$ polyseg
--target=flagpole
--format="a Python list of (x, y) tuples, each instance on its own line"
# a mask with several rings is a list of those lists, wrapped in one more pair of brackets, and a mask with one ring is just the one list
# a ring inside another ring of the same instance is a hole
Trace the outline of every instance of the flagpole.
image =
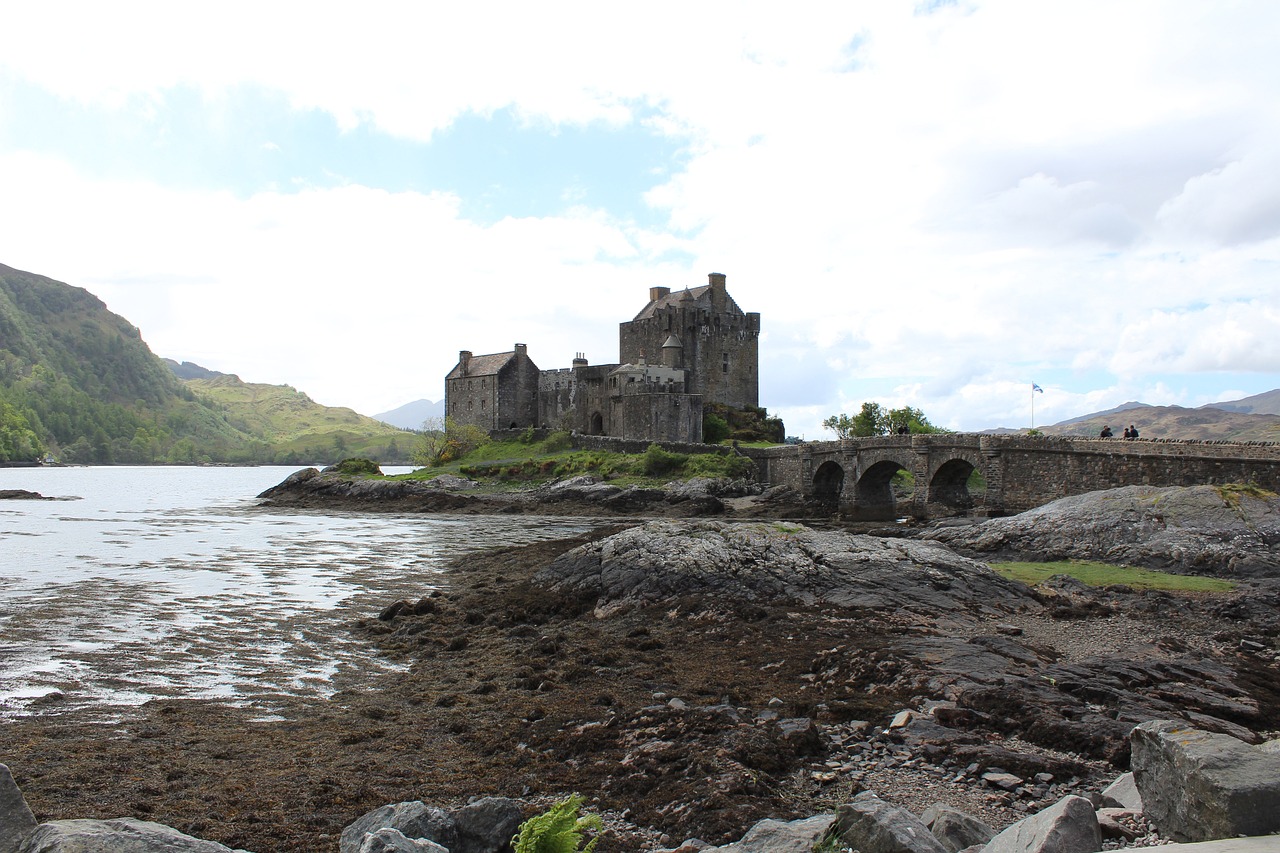
[(1034, 432), (1034, 405), (1035, 383), (1032, 383), (1031, 396), (1031, 425), (1030, 429)]

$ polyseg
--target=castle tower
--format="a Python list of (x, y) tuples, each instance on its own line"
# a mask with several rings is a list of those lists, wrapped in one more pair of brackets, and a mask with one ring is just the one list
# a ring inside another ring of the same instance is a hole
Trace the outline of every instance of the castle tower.
[(705, 395), (705, 403), (718, 403), (737, 408), (758, 406), (758, 339), (760, 328), (760, 314), (743, 312), (728, 293), (725, 274), (710, 273), (706, 285), (673, 293), (666, 287), (650, 287), (648, 304), (631, 321), (620, 324), (620, 362), (637, 363), (641, 352), (663, 352), (663, 366), (668, 366), (668, 340), (674, 337), (680, 346), (680, 365), (687, 371), (687, 393)]

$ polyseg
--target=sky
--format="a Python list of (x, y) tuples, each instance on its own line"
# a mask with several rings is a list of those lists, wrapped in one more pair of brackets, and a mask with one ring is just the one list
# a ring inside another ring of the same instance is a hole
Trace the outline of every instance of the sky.
[(136, 326), (155, 354), (303, 391), (320, 403), (375, 414), (421, 398), (438, 399), (459, 351), (504, 352), (520, 341), (541, 369), (566, 367), (579, 351), (595, 364), (618, 361), (618, 325), (643, 309), (651, 286), (698, 287), (719, 271), (741, 309), (762, 314), (760, 403), (786, 420), (788, 435), (828, 439), (820, 421), (868, 402), (920, 408), (936, 425), (962, 431), (1043, 425), (1131, 401), (1192, 407), (1280, 388), (1280, 3), (1192, 0), (735, 3), (240, 3), (117, 2), (4, 4), (0, 22), (0, 262), (87, 289)]

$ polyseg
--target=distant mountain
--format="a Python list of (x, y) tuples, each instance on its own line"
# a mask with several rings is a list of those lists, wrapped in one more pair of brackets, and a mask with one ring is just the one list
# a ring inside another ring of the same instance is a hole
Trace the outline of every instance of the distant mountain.
[(1118, 420), (1120, 414), (1134, 409), (1151, 408), (1148, 404), (1137, 402), (1127, 402), (1117, 407), (1105, 411), (1077, 417), (1059, 422), (1055, 427), (1063, 427), (1087, 421), (1091, 422), (1096, 419), (1109, 417)]
[(419, 399), (389, 411), (374, 415), (375, 419), (404, 429), (421, 430), (424, 422), (433, 419), (442, 419), (445, 415), (445, 404), (443, 400), (436, 402), (425, 399)]
[(1233, 401), (1208, 404), (1199, 408), (1214, 408), (1229, 411), (1250, 414), (1267, 414), (1280, 415), (1280, 389), (1270, 391)]

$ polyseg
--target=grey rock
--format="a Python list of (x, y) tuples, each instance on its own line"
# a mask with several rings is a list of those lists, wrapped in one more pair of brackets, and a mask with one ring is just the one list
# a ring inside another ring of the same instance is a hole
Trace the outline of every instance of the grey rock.
[(763, 820), (754, 825), (739, 841), (723, 847), (704, 848), (707, 853), (810, 853), (828, 832), (834, 821), (834, 816), (827, 814), (786, 822), (770, 819)]
[(882, 800), (872, 792), (864, 792), (837, 808), (833, 832), (839, 840), (863, 853), (951, 853), (933, 834), (925, 824), (909, 812)]
[(1123, 839), (1127, 841), (1135, 839), (1141, 833), (1125, 824), (1140, 816), (1141, 812), (1120, 808), (1103, 807), (1095, 812), (1104, 839)]
[(458, 840), (455, 818), (438, 808), (430, 807), (419, 801), (411, 801), (382, 806), (367, 813), (345, 828), (339, 838), (339, 853), (359, 853), (366, 834), (375, 833), (382, 828), (394, 828), (410, 839), (427, 839), (452, 850)]
[(1137, 788), (1133, 772), (1128, 772), (1120, 776), (1101, 793), (1104, 807), (1123, 809), (1136, 812), (1143, 812), (1142, 798)]
[(0, 763), (0, 853), (12, 853), (21, 841), (36, 828), (37, 822), (25, 799), (6, 765)]
[(984, 849), (984, 853), (1095, 853), (1102, 848), (1101, 832), (1091, 802), (1083, 797), (1068, 796), (1046, 809), (1008, 827), (993, 838)]
[(460, 491), (474, 489), (479, 487), (479, 483), (469, 479), (452, 475), (443, 474), (425, 481), (425, 484), (431, 487), (441, 489), (448, 491)]
[(216, 842), (194, 838), (162, 824), (126, 818), (107, 820), (75, 820), (55, 821), (39, 825), (17, 847), (15, 853), (139, 853), (233, 853), (232, 849)]
[(449, 813), (455, 824), (457, 835), (457, 842), (449, 847), (450, 853), (494, 853), (505, 850), (521, 824), (522, 818), (519, 806), (508, 798), (486, 797), (454, 810)]
[(397, 829), (385, 827), (372, 833), (365, 833), (357, 853), (452, 853), (449, 849), (429, 840), (408, 838)]
[(712, 521), (655, 521), (573, 549), (539, 571), (534, 580), (554, 590), (598, 595), (598, 615), (689, 595), (728, 597), (736, 600), (802, 603), (885, 609), (899, 608), (936, 615), (971, 610), (1004, 611), (1037, 606), (1027, 587), (1003, 579), (985, 565), (959, 556), (940, 545), (764, 523), (734, 524)]
[(1169, 487), (1130, 486), (1067, 497), (1011, 517), (988, 520), (970, 527), (935, 527), (922, 536), (946, 543), (960, 552), (1020, 556), (1042, 560), (1083, 559), (1202, 573), (1230, 574), (1237, 577), (1280, 577), (1280, 499), (1237, 494), (1228, 499), (1213, 486)]
[(1280, 753), (1267, 751), (1226, 735), (1207, 732), (1166, 720), (1145, 722), (1134, 729), (1131, 736), (1132, 765), (1135, 781), (1144, 805), (1144, 814), (1162, 833), (1178, 841), (1205, 841), (1244, 835), (1262, 835), (1280, 830)]
[(976, 845), (982, 845), (990, 841), (996, 834), (993, 828), (977, 818), (941, 803), (928, 807), (921, 815), (921, 820), (950, 853), (954, 853)]

